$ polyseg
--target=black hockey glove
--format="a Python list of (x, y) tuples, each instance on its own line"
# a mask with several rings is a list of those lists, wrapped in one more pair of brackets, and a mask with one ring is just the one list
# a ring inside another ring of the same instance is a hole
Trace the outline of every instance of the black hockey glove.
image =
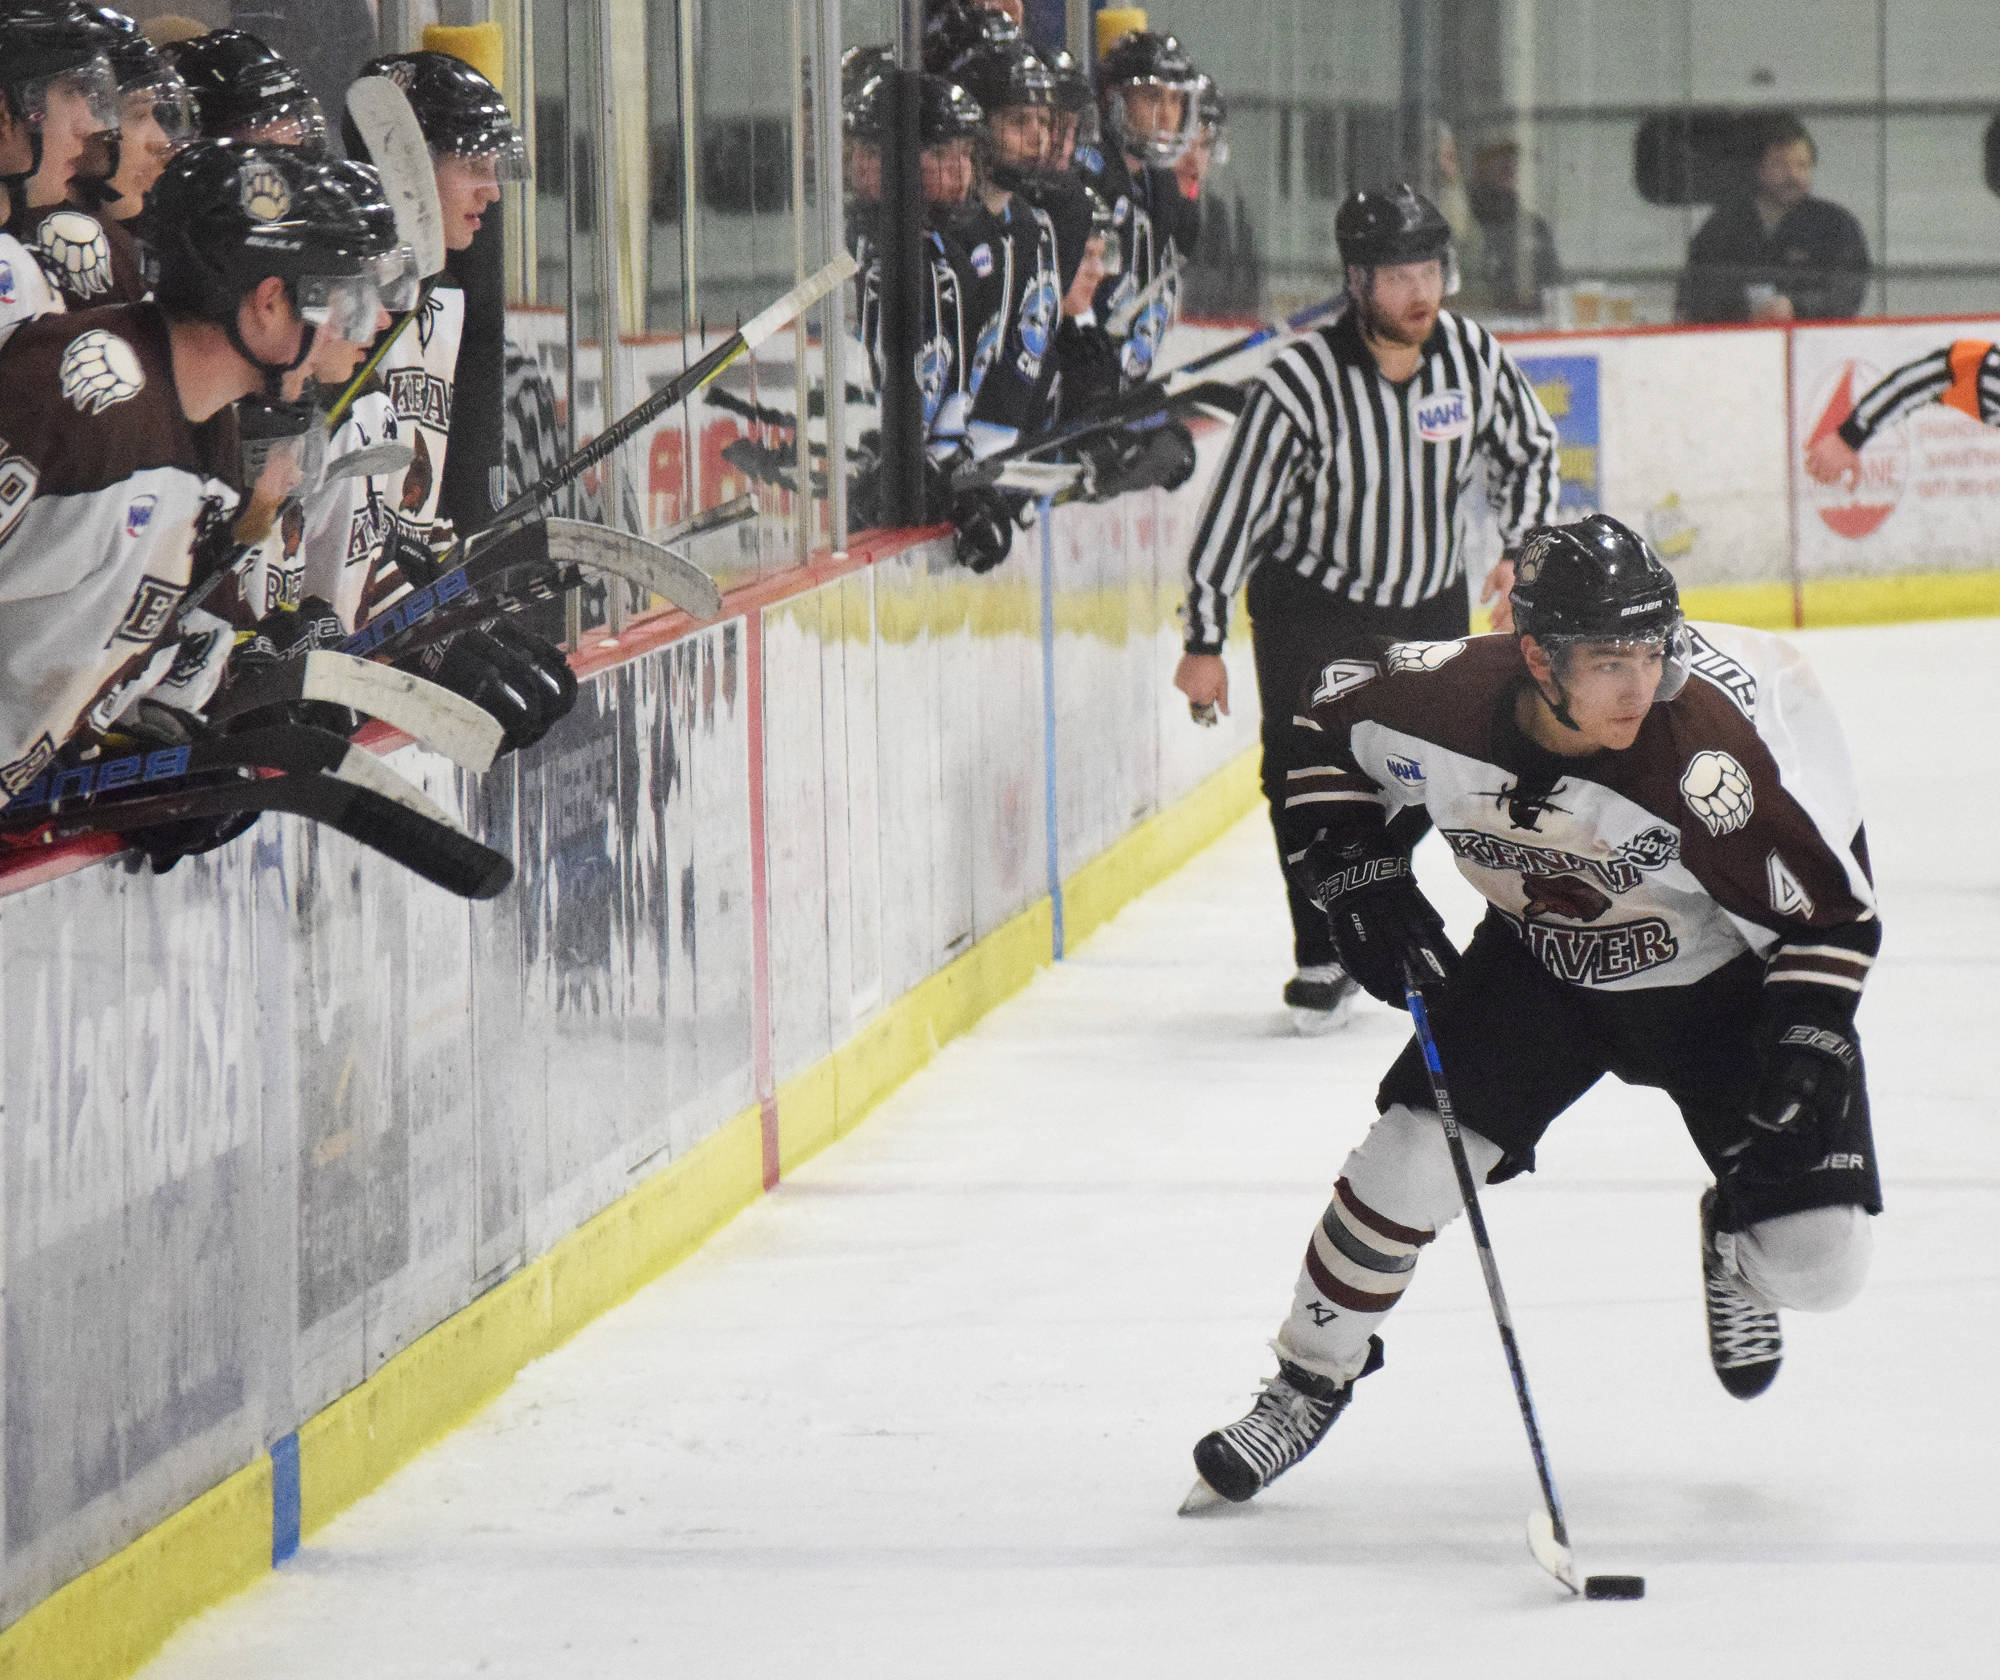
[(519, 750), (541, 739), (574, 706), (578, 683), (560, 647), (504, 619), (497, 618), (395, 661), (396, 665), (448, 688), (490, 712), (504, 726), (506, 750)]
[(1378, 1000), (1404, 1008), (1405, 969), (1418, 975), (1420, 985), (1448, 978), (1460, 956), (1449, 940), (1440, 917), (1415, 883), (1409, 854), (1383, 847), (1379, 836), (1338, 843), (1323, 833), (1289, 867), (1302, 890), (1324, 910), (1341, 964), (1361, 987)]
[(1860, 1065), (1859, 1050), (1851, 1029), (1801, 1018), (1801, 1014), (1780, 1008), (1769, 1011), (1765, 1024), (1761, 1076), (1750, 1106), (1749, 1121), (1762, 1132), (1809, 1138), (1844, 1118), (1852, 1102)]
[[(239, 640), (230, 657), (222, 692), (226, 694), (230, 686), (251, 682), (315, 650), (338, 649), (348, 633), (329, 602), (317, 596), (305, 596), (296, 609), (278, 609), (261, 618), (250, 635)], [(317, 701), (294, 701), (280, 707), (268, 707), (237, 714), (228, 721), (232, 730), (266, 725), (276, 720), (274, 715), (351, 738), (365, 721), (350, 709)]]
[[(130, 873), (141, 873), (148, 865), (155, 876), (167, 873), (183, 858), (218, 849), (254, 826), (260, 812), (241, 811), (198, 817), (127, 832), (125, 866)], [(198, 717), (149, 700), (142, 700), (120, 721), (119, 736), (149, 747), (188, 745), (214, 734), (213, 728)]]

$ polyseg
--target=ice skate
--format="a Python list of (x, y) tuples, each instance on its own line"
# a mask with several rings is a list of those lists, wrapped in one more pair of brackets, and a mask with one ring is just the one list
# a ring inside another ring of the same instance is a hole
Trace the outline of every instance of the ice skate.
[[(1281, 1359), (1277, 1376), (1267, 1379), (1250, 1412), (1243, 1418), (1203, 1437), (1192, 1452), (1199, 1479), (1181, 1505), (1181, 1514), (1193, 1514), (1219, 1502), (1244, 1503), (1305, 1456), (1317, 1444), (1348, 1404), (1354, 1381), (1342, 1385)], [(1381, 1339), (1371, 1336), (1367, 1361), (1355, 1382), (1380, 1368), (1384, 1359)]]
[(1704, 1296), (1711, 1361), (1719, 1382), (1735, 1397), (1748, 1400), (1764, 1392), (1776, 1378), (1782, 1358), (1782, 1334), (1778, 1312), (1754, 1301), (1745, 1291), (1731, 1261), (1732, 1238), (1716, 1229), (1716, 1190), (1712, 1185), (1703, 1194), (1700, 1205)]
[(1318, 1036), (1345, 1024), (1359, 988), (1356, 982), (1336, 963), (1302, 965), (1284, 987), (1283, 998), (1296, 1030), (1301, 1036)]

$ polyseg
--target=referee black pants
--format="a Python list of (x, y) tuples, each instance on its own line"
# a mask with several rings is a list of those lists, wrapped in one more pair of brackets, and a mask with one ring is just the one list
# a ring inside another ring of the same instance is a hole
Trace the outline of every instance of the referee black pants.
[[(1464, 577), (1440, 593), (1409, 608), (1382, 608), (1342, 600), (1282, 567), (1266, 564), (1254, 570), (1244, 598), (1254, 626), (1253, 653), (1261, 706), (1262, 784), (1276, 834), (1283, 801), (1284, 742), (1306, 683), (1334, 658), (1376, 658), (1387, 645), (1399, 641), (1460, 639), (1470, 632), (1469, 601)], [(1300, 967), (1335, 962), (1336, 958), (1323, 913), (1286, 880), (1296, 959)], [(1283, 843), (1279, 838), (1280, 867), (1284, 866)]]

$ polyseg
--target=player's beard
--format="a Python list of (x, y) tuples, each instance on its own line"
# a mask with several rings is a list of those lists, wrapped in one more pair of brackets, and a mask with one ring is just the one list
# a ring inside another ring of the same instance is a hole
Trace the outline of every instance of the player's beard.
[(1370, 299), (1361, 303), (1359, 314), (1364, 337), (1383, 343), (1407, 347), (1419, 347), (1427, 341), (1436, 324), (1438, 311), (1426, 308), (1419, 317), (1398, 319), (1381, 310)]

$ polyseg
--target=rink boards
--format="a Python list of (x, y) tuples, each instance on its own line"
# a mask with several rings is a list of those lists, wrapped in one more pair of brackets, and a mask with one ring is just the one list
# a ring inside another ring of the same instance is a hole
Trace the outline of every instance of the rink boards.
[(997, 572), (974, 578), (938, 539), (912, 541), (738, 590), (725, 621), (698, 630), (671, 619), (590, 651), (577, 711), (537, 748), (478, 780), (404, 746), (395, 761), (519, 863), (517, 885), (491, 905), (454, 901), (340, 837), (285, 818), (159, 879), (96, 866), (0, 899), (5, 1334), (0, 1674), (114, 1674), (132, 1666), (178, 1619), (248, 1578), (507, 1383), (514, 1371), (688, 1249), (1050, 958), (1064, 921), (1074, 938), (1244, 810), (1253, 796), (1248, 661), (1235, 672), (1246, 704), (1217, 731), (1195, 730), (1169, 688), (1190, 489), (1058, 512)]

